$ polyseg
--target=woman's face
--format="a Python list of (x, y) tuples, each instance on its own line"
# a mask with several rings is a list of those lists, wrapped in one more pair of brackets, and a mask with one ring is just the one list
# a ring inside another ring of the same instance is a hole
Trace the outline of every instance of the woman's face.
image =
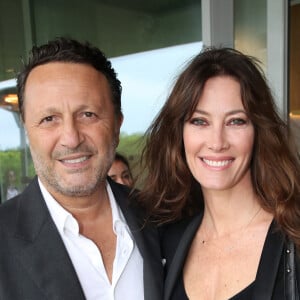
[(108, 176), (110, 176), (114, 181), (127, 186), (132, 187), (133, 185), (133, 179), (130, 171), (128, 167), (123, 161), (115, 159), (109, 171), (108, 172)]
[(200, 183), (203, 190), (227, 190), (239, 185), (248, 184), (251, 182), (250, 169), (250, 164), (254, 140), (254, 128), (246, 113), (242, 103), (240, 85), (235, 79), (229, 76), (218, 76), (209, 79), (206, 83), (202, 94), (198, 102), (196, 109), (189, 120), (185, 122), (183, 130), (183, 137), (185, 153), (188, 166), (195, 179)]

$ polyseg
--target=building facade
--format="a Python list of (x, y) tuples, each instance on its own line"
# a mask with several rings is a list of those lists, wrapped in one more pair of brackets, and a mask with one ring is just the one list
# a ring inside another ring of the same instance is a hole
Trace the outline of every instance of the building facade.
[[(0, 0), (0, 83), (0, 184), (2, 202), (6, 199), (6, 174), (11, 170), (17, 171), (16, 179), (20, 190), (34, 174), (25, 134), (19, 120), (15, 90), (15, 76), (32, 46), (41, 44), (58, 36), (67, 36), (83, 41), (88, 41), (102, 49), (111, 60), (123, 84), (123, 109), (125, 120), (123, 131), (128, 133), (143, 132), (161, 106), (174, 79), (184, 64), (204, 46), (229, 46), (256, 57), (260, 60), (274, 94), (278, 108), (283, 117), (290, 122), (300, 147), (300, 93), (299, 89), (300, 75), (300, 1), (274, 0), (156, 0), (149, 1), (131, 0), (51, 0)], [(20, 158), (8, 160), (6, 153), (12, 149)]]

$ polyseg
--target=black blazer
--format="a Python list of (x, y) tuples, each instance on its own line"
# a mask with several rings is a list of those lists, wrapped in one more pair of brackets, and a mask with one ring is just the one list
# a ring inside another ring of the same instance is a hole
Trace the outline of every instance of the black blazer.
[[(293, 287), (299, 297), (300, 271), (300, 262), (299, 258), (294, 251), (294, 245), (286, 240), (277, 228), (274, 220), (269, 229), (262, 253), (255, 281), (253, 299), (258, 300), (297, 300), (291, 295)], [(166, 263), (165, 267), (166, 271), (164, 300), (170, 300), (174, 288), (177, 283), (178, 278), (182, 271), (189, 249), (197, 230), (201, 223), (203, 215), (201, 214), (188, 219), (188, 218), (176, 223), (167, 225), (161, 228), (161, 242), (162, 254)]]
[[(7, 300), (81, 300), (85, 299), (82, 288), (63, 242), (50, 215), (40, 190), (36, 177), (22, 194), (6, 202), (0, 206), (0, 300)], [(127, 201), (128, 197), (128, 189), (108, 179), (117, 202), (121, 209), (131, 230), (144, 261), (144, 282), (145, 300), (162, 299), (163, 277), (163, 271), (157, 233), (155, 229), (146, 227), (142, 230), (137, 218), (137, 209), (130, 207)]]

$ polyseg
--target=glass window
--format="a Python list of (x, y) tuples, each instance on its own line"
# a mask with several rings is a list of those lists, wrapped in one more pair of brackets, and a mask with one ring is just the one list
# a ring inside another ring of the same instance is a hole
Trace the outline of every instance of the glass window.
[(297, 146), (300, 152), (300, 89), (299, 85), (300, 79), (300, 20), (300, 1), (291, 1), (290, 8), (290, 34), (289, 65), (289, 78), (290, 76), (289, 85), (289, 91), (290, 105), (289, 109), (290, 113), (290, 121), (291, 127), (295, 136), (296, 136)]
[(257, 57), (262, 63), (264, 69), (266, 68), (267, 42), (267, 1), (257, 0), (247, 1), (249, 0), (235, 0), (234, 3), (234, 34), (235, 36), (234, 47), (244, 53)]
[(22, 9), (22, 0), (0, 0), (0, 10), (1, 14), (0, 23), (0, 82), (4, 80), (10, 79), (14, 77), (15, 73), (18, 68), (20, 64), (20, 57), (24, 55), (25, 50), (24, 35), (24, 29)]
[(112, 63), (116, 70), (122, 83), (123, 89), (122, 98), (122, 102), (124, 117), (124, 121), (122, 125), (121, 131), (127, 134), (143, 133), (147, 128), (164, 103), (166, 99), (174, 81), (181, 70), (190, 59), (202, 49), (202, 42), (191, 43), (175, 46), (118, 57), (112, 59)]
[(20, 140), (20, 132), (17, 123), (18, 114), (0, 108), (0, 124), (1, 128), (0, 133), (0, 195), (1, 201), (5, 201), (11, 195), (22, 189), (21, 184), (21, 173), (19, 172), (21, 164), (20, 147), (19, 138)]
[[(4, 66), (0, 71), (0, 80), (13, 78), (20, 63), (20, 57), (26, 57), (28, 49), (34, 44), (41, 44), (58, 36), (68, 36), (83, 41), (88, 41), (102, 49), (106, 55), (110, 57), (123, 86), (122, 104), (124, 116), (124, 122), (121, 129), (123, 138), (132, 135), (141, 135), (149, 125), (165, 100), (175, 77), (186, 62), (201, 49), (201, 0), (156, 0), (152, 1), (126, 0), (67, 0), (63, 1), (57, 0), (50, 1), (46, 0), (16, 0), (13, 5), (10, 0), (2, 0), (0, 8), (8, 12), (5, 17), (9, 23), (5, 23), (2, 17), (0, 24), (0, 32), (6, 32), (0, 39), (0, 66)], [(16, 171), (18, 183), (22, 188), (33, 175), (33, 170), (28, 148), (24, 146), (25, 136), (23, 131), (18, 127), (18, 123), (11, 113), (0, 108), (0, 128), (7, 128), (0, 136), (0, 166), (6, 165), (7, 150), (15, 149), (20, 152), (14, 154), (20, 158), (14, 160), (18, 166)], [(5, 184), (6, 170), (0, 170), (0, 177), (3, 191)], [(16, 15), (18, 20), (15, 24), (11, 24)], [(11, 4), (6, 6), (6, 2)], [(6, 72), (11, 69), (11, 73)]]

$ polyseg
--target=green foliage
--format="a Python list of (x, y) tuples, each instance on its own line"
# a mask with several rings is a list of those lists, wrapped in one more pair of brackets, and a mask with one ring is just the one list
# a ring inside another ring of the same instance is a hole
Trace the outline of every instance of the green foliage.
[(120, 142), (117, 151), (123, 154), (128, 158), (130, 159), (140, 157), (141, 152), (144, 145), (144, 141), (143, 136), (142, 134), (136, 134), (128, 135), (124, 133), (121, 133), (120, 138)]
[(134, 178), (138, 178), (141, 174), (139, 163), (142, 150), (144, 146), (144, 138), (143, 134), (135, 134), (129, 135), (122, 133), (121, 132), (119, 147), (118, 145), (117, 151), (128, 159), (131, 169)]
[(15, 171), (16, 177), (16, 183), (19, 187), (21, 180), (20, 168), (21, 164), (21, 155), (19, 150), (7, 150), (5, 151), (1, 151), (0, 154), (0, 179), (2, 183), (6, 184), (8, 171), (11, 170)]
[(0, 189), (2, 194), (0, 198), (3, 199), (6, 194), (6, 190), (8, 185), (8, 171), (10, 170), (14, 171), (14, 172), (16, 176), (16, 181), (15, 183), (18, 188), (20, 187), (21, 178), (20, 173), (21, 158), (20, 151), (16, 150), (9, 150), (5, 151), (1, 151), (0, 154)]
[[(5, 192), (7, 188), (8, 184), (8, 173), (10, 170), (14, 171), (16, 177), (15, 186), (21, 191), (31, 178), (35, 175), (35, 173), (31, 158), (25, 159), (25, 153), (19, 149), (8, 149), (10, 150), (0, 151), (0, 183), (1, 199), (5, 199)], [(27, 176), (25, 176), (25, 172), (23, 169), (24, 161), (28, 162), (26, 167), (27, 169)]]

